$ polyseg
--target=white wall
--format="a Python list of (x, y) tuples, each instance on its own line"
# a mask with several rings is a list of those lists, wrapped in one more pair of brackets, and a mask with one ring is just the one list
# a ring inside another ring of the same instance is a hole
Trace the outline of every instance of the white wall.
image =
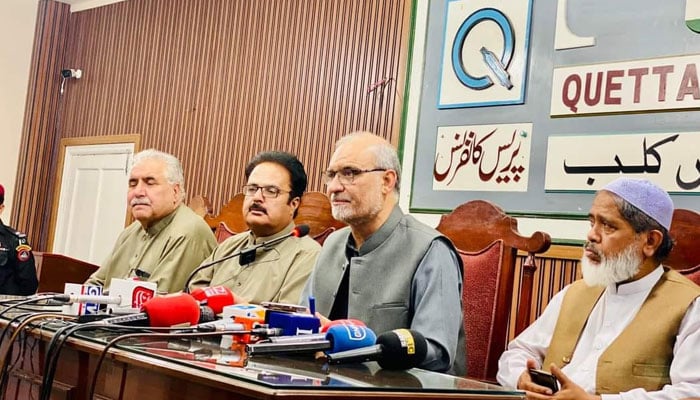
[(56, 0), (64, 3), (70, 4), (71, 8), (70, 7), (71, 12), (76, 12), (85, 10), (99, 7), (110, 4), (119, 2), (125, 0)]
[(17, 166), (29, 77), (31, 56), (38, 8), (38, 0), (4, 0), (0, 17), (0, 49), (0, 183), (4, 186), (6, 191), (5, 202), (6, 208), (2, 218), (6, 223), (10, 218), (17, 171)]
[[(408, 110), (406, 122), (407, 126), (404, 142), (402, 181), (402, 187), (400, 199), (400, 204), (403, 210), (409, 209), (416, 136), (418, 122), (419, 100), (421, 94), (427, 22), (429, 0), (418, 0), (416, 10), (416, 21), (413, 48), (413, 58), (411, 66), (410, 89), (408, 100)], [(577, 220), (561, 220), (534, 218), (518, 218), (518, 227), (520, 232), (528, 235), (537, 230), (541, 230), (550, 234), (553, 239), (578, 240), (584, 240), (588, 227), (588, 222)], [(433, 214), (412, 214), (418, 219), (431, 226), (436, 226), (439, 221), (439, 215)]]

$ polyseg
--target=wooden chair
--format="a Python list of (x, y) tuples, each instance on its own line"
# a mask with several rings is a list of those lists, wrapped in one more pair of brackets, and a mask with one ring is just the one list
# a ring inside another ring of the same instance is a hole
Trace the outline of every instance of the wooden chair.
[(212, 216), (213, 209), (210, 201), (207, 197), (200, 195), (195, 195), (190, 201), (188, 205), (196, 214), (202, 217), (208, 216)]
[(63, 293), (65, 283), (77, 283), (82, 284), (94, 272), (99, 268), (98, 266), (81, 260), (58, 254), (34, 251), (35, 265), (39, 282), (38, 293), (49, 292), (54, 292)]
[(675, 209), (674, 212), (670, 232), (671, 236), (675, 240), (675, 244), (672, 250), (664, 264), (676, 270), (698, 284), (700, 284), (700, 213), (692, 210), (684, 209)]
[(328, 236), (336, 230), (336, 228), (334, 227), (330, 227), (328, 228), (322, 232), (314, 236), (312, 236), (314, 240), (315, 240), (322, 246)]
[[(306, 192), (302, 197), (294, 224), (306, 224), (310, 226), (309, 236), (321, 244), (325, 241), (326, 237), (335, 230), (346, 225), (342, 222), (335, 220), (332, 216), (330, 201), (324, 193), (318, 192)], [(244, 194), (238, 194), (222, 208), (221, 212), (217, 216), (204, 215), (204, 219), (212, 229), (219, 243), (232, 235), (248, 230), (242, 211)]]
[[(519, 292), (520, 299), (516, 319), (516, 335), (526, 327), (529, 322), (535, 264), (533, 255), (547, 251), (551, 244), (551, 237), (546, 233), (537, 231), (530, 237), (521, 236), (517, 229), (517, 220), (505, 214), (503, 210), (488, 201), (476, 200), (462, 204), (441, 219), (436, 229), (452, 240), (464, 264), (463, 289), (462, 301), (467, 346), (467, 377), (495, 382), (499, 357), (506, 348), (511, 309), (515, 290)], [(516, 258), (518, 249), (529, 255), (523, 267), (520, 288), (514, 289), (516, 270)]]
[(219, 223), (214, 233), (217, 243), (221, 243), (222, 242), (228, 238), (235, 235), (237, 233), (241, 233), (232, 231), (230, 228), (229, 229), (225, 222), (219, 222)]
[(302, 197), (296, 218), (294, 220), (296, 224), (307, 224), (310, 228), (309, 235), (316, 240), (322, 245), (328, 235), (337, 229), (344, 227), (345, 224), (334, 219), (332, 215), (330, 200), (323, 192), (306, 192)]
[(205, 215), (204, 219), (214, 232), (218, 228), (220, 223), (224, 223), (230, 232), (239, 233), (248, 230), (248, 229), (243, 216), (242, 211), (243, 202), (245, 197), (243, 193), (238, 193), (226, 204), (222, 208), (218, 215), (215, 216)]

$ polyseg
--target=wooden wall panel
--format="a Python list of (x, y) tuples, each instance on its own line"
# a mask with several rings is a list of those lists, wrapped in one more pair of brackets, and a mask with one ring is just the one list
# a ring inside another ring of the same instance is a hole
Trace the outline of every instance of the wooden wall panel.
[[(183, 163), (189, 197), (200, 193), (209, 197), (216, 211), (240, 189), (245, 164), (257, 152), (276, 149), (296, 153), (308, 169), (310, 190), (324, 190), (319, 173), (326, 167), (336, 139), (352, 130), (371, 130), (398, 144), (407, 59), (411, 2), (402, 0), (270, 0), (253, 2), (224, 0), (128, 0), (116, 4), (71, 14), (65, 65), (83, 70), (84, 78), (68, 82), (59, 128), (61, 138), (134, 133), (142, 135), (142, 148), (154, 147), (177, 155)], [(378, 80), (387, 82), (368, 93), (370, 86)]]
[(40, 0), (38, 6), (37, 23), (31, 65), (22, 136), (19, 153), (17, 180), (13, 201), (13, 213), (10, 224), (27, 233), (30, 243), (34, 248), (42, 249), (48, 238), (48, 224), (52, 207), (53, 197), (51, 184), (56, 176), (55, 167), (58, 155), (60, 138), (56, 129), (57, 121), (60, 117), (61, 104), (59, 93), (63, 51), (67, 35), (69, 14), (69, 5), (48, 0)]

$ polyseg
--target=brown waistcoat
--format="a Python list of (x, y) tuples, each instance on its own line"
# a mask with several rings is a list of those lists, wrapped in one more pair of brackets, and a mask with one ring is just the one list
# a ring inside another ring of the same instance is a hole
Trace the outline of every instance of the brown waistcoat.
[[(665, 268), (665, 272), (653, 288), (637, 314), (630, 323), (602, 354), (597, 363), (596, 388), (597, 394), (618, 393), (637, 388), (643, 388), (647, 390), (659, 390), (666, 384), (670, 383), (669, 370), (673, 355), (673, 348), (680, 324), (689, 306), (700, 294), (700, 288), (691, 281), (674, 271)], [(570, 361), (590, 314), (605, 288), (600, 287), (589, 287), (580, 280), (572, 284), (565, 295), (550, 345), (543, 366), (547, 369), (550, 364), (554, 363), (561, 368)]]

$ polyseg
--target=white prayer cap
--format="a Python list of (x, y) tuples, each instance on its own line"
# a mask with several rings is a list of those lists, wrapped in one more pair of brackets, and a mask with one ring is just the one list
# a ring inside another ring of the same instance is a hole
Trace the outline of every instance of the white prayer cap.
[(648, 216), (653, 219), (668, 230), (670, 229), (674, 207), (672, 200), (665, 190), (650, 181), (643, 179), (636, 179), (621, 177), (606, 185), (603, 189), (617, 195), (631, 204)]

